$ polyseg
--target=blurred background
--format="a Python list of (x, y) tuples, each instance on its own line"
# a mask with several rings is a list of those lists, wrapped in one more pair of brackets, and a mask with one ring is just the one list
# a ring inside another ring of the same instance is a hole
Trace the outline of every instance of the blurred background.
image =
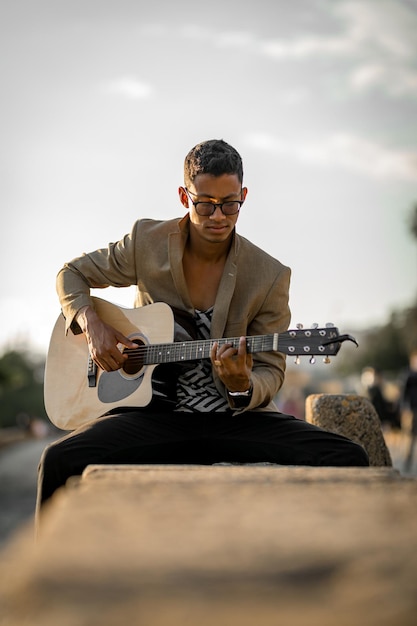
[[(403, 393), (411, 352), (417, 345), (417, 26), (417, 0), (273, 0), (242, 1), (140, 0), (16, 0), (0, 5), (0, 64), (1, 70), (0, 225), (3, 236), (0, 251), (0, 431), (7, 448), (0, 448), (0, 462), (13, 443), (21, 469), (28, 440), (37, 444), (23, 476), (32, 475), (44, 438), (59, 436), (48, 423), (43, 406), (42, 379), (49, 338), (60, 308), (55, 293), (55, 275), (65, 261), (122, 237), (139, 217), (169, 218), (183, 215), (177, 195), (185, 155), (193, 145), (208, 138), (222, 138), (236, 147), (243, 157), (248, 197), (239, 217), (238, 231), (292, 268), (292, 325), (332, 322), (358, 339), (359, 348), (346, 344), (331, 365), (288, 362), (287, 380), (277, 402), (302, 419), (306, 394), (324, 391), (368, 394), (376, 379), (391, 416), (380, 418), (403, 472), (409, 450), (411, 418)], [(124, 306), (133, 304), (132, 289), (106, 290), (105, 297)], [(11, 491), (2, 494), (11, 511), (14, 491), (10, 465), (0, 465)], [(31, 484), (26, 508), (33, 506)]]

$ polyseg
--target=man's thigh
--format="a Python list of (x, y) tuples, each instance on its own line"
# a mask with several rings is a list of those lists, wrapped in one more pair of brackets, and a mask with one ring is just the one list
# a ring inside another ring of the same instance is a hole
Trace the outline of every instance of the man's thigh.
[(214, 458), (220, 455), (226, 460), (241, 462), (258, 462), (265, 461), (279, 464), (344, 466), (368, 464), (367, 455), (359, 445), (340, 435), (326, 431), (307, 422), (286, 414), (270, 412), (247, 412), (222, 420), (216, 419), (211, 423), (209, 448)]
[(68, 434), (54, 444), (64, 449), (75, 448), (90, 452), (94, 456), (98, 454), (104, 454), (137, 446), (149, 446), (199, 438), (202, 431), (202, 424), (198, 419), (190, 414), (178, 414), (168, 411), (148, 411), (144, 409), (127, 409), (95, 420)]

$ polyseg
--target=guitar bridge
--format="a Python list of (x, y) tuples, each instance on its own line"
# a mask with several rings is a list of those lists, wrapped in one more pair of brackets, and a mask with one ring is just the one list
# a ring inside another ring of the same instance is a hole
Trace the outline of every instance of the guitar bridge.
[(87, 375), (88, 383), (88, 387), (96, 387), (97, 385), (97, 366), (90, 354), (88, 360)]

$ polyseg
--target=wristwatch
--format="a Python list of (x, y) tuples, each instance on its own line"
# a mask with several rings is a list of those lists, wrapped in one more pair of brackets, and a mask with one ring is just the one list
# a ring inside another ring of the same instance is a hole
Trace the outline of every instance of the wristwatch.
[(248, 390), (242, 391), (233, 392), (228, 390), (227, 393), (230, 399), (232, 406), (237, 409), (242, 409), (248, 406), (251, 400), (252, 392), (252, 383)]
[(232, 397), (247, 397), (251, 395), (252, 391), (252, 387), (249, 388), (249, 389), (245, 391), (241, 391), (233, 392), (228, 390), (228, 395)]

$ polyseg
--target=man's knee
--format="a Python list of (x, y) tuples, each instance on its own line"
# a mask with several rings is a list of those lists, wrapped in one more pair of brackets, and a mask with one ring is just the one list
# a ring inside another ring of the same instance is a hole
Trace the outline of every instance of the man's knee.
[(367, 453), (365, 449), (360, 445), (355, 442), (351, 441), (349, 448), (349, 457), (351, 466), (358, 466), (365, 467), (369, 466), (369, 458)]
[(41, 458), (39, 464), (39, 471), (45, 473), (45, 472), (55, 468), (58, 466), (60, 457), (59, 448), (59, 444), (55, 442), (47, 446), (42, 453)]

